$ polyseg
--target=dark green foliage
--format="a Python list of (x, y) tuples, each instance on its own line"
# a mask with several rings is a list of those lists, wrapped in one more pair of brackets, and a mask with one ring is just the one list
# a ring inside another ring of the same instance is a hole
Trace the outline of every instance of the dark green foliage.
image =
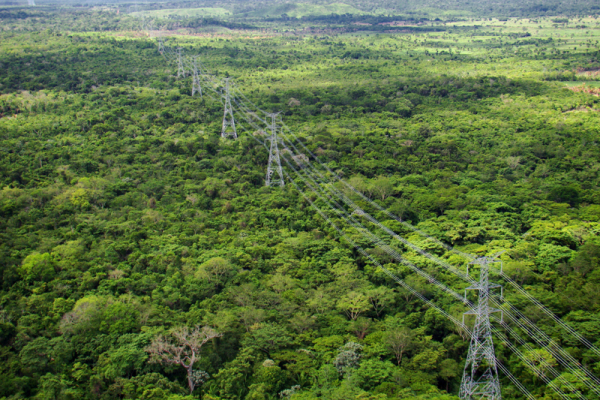
[(567, 203), (573, 206), (579, 204), (579, 195), (578, 191), (574, 188), (569, 186), (559, 186), (552, 189), (548, 195), (548, 199), (554, 201), (558, 203)]

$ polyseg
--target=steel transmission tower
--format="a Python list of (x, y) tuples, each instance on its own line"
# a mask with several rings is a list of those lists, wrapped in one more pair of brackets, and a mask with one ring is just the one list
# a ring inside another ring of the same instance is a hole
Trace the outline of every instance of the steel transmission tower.
[[(278, 147), (278, 140), (276, 128), (276, 118), (279, 113), (272, 113), (268, 115), (271, 117), (271, 134), (267, 140), (270, 140), (270, 149), (267, 172), (266, 177), (266, 186), (277, 185), (283, 187), (284, 183), (283, 175)], [(272, 180), (274, 172), (276, 172), (279, 178), (276, 180)], [(277, 165), (273, 166), (274, 162)]]
[(201, 98), (202, 98), (202, 88), (200, 84), (200, 82), (197, 65), (197, 60), (195, 56), (192, 65), (193, 65), (192, 86), (192, 97), (197, 93), (199, 93)]
[(497, 261), (493, 258), (482, 257), (469, 264), (478, 264), (480, 268), (480, 276), (479, 283), (466, 289), (469, 290), (478, 290), (478, 302), (475, 308), (463, 314), (463, 326), (464, 324), (464, 315), (475, 315), (476, 319), (474, 325), (459, 394), (461, 400), (501, 400), (501, 393), (491, 329), (490, 314), (502, 311), (489, 307), (490, 290), (502, 287), (489, 282), (489, 265)]
[(161, 55), (165, 54), (164, 53), (164, 42), (162, 38), (159, 38), (158, 41), (158, 50)]
[(179, 78), (181, 76), (185, 77), (185, 71), (183, 63), (182, 55), (181, 51), (182, 49), (183, 48), (179, 47), (177, 49), (177, 56), (178, 54), (177, 63), (178, 63), (177, 68), (178, 66), (177, 77)]
[[(233, 114), (233, 109), (231, 105), (230, 92), (230, 88), (229, 84), (230, 78), (225, 78), (225, 101), (223, 122), (222, 131), (221, 137), (233, 136), (234, 139), (237, 138), (237, 134), (235, 124), (235, 120)], [(228, 127), (232, 127), (232, 132), (227, 133)]]

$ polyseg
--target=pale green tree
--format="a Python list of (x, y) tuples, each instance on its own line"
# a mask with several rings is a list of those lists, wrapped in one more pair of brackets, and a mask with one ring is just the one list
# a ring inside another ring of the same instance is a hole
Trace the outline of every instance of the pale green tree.
[(337, 308), (345, 312), (348, 317), (352, 320), (356, 320), (361, 314), (369, 310), (370, 306), (369, 300), (367, 296), (361, 293), (355, 291), (351, 291), (340, 299), (337, 304)]

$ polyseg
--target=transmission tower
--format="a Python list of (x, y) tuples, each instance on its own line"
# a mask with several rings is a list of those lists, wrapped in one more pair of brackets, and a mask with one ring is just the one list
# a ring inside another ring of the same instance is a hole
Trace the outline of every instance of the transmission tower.
[[(267, 172), (266, 177), (266, 186), (277, 185), (283, 187), (284, 183), (283, 175), (278, 147), (278, 140), (276, 128), (276, 118), (279, 113), (272, 113), (268, 115), (271, 117), (271, 136), (266, 140), (270, 140), (270, 149)], [(274, 180), (272, 179), (275, 171), (280, 179)], [(274, 162), (276, 164), (274, 168), (273, 166)]]
[(177, 76), (179, 78), (181, 76), (185, 77), (185, 71), (181, 52), (182, 48), (178, 46), (177, 51), (177, 57), (178, 55), (177, 61), (178, 65), (176, 66), (178, 67)]
[[(233, 136), (234, 139), (237, 138), (237, 134), (235, 124), (235, 120), (233, 114), (233, 109), (231, 105), (230, 93), (230, 89), (229, 82), (230, 78), (225, 78), (225, 99), (224, 114), (223, 121), (222, 132), (221, 136), (224, 138), (228, 136)], [(232, 132), (227, 133), (228, 127), (232, 127)]]
[(489, 284), (489, 265), (497, 261), (492, 257), (482, 257), (470, 263), (480, 265), (480, 276), (479, 283), (466, 289), (469, 290), (478, 290), (478, 301), (475, 307), (463, 315), (463, 326), (464, 324), (464, 315), (475, 315), (476, 319), (474, 325), (459, 394), (461, 400), (501, 400), (501, 394), (490, 322), (490, 314), (502, 311), (489, 307), (490, 290), (502, 287), (496, 284)]
[(164, 42), (162, 38), (159, 38), (158, 41), (158, 50), (161, 55), (165, 54), (164, 53)]
[(192, 83), (192, 97), (197, 93), (199, 93), (201, 98), (202, 98), (202, 88), (200, 84), (200, 82), (197, 65), (197, 60), (195, 56), (192, 64), (193, 68)]

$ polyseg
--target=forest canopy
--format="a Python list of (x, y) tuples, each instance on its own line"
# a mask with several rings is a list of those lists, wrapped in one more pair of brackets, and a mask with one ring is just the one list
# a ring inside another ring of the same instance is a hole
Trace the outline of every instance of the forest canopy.
[[(600, 359), (593, 349), (600, 346), (600, 157), (598, 124), (600, 108), (600, 25), (597, 2), (513, 2), (447, 1), (405, 2), (352, 0), (343, 3), (358, 13), (334, 3), (241, 2), (99, 3), (0, 6), (0, 399), (297, 399), (457, 399), (469, 344), (468, 334), (421, 300), (428, 299), (458, 320), (469, 308), (431, 283), (437, 281), (461, 294), (470, 285), (459, 277), (467, 272), (468, 258), (496, 255), (513, 287), (493, 272), (491, 281), (504, 285), (504, 299), (522, 311), (548, 339), (535, 341), (517, 322), (493, 323), (507, 339), (495, 333), (496, 357), (536, 399), (558, 399), (554, 387), (575, 397), (598, 398), (594, 380), (573, 374), (570, 365), (600, 376)], [(198, 58), (210, 83), (229, 77), (247, 105), (279, 114), (285, 187), (265, 187), (270, 150), (263, 145), (270, 128), (264, 123), (257, 130), (237, 114), (238, 139), (221, 138), (224, 110), (218, 85), (193, 94), (190, 70), (184, 75), (159, 52), (158, 36), (164, 46)], [(500, 374), (504, 399), (526, 398), (505, 373)], [(556, 320), (536, 307), (518, 286), (556, 314)], [(384, 268), (415, 289), (410, 292), (384, 273)], [(368, 236), (361, 224), (390, 244), (387, 248)], [(181, 12), (204, 7), (226, 10), (204, 14)], [(590, 342), (590, 348), (563, 327), (575, 329)], [(335, 207), (334, 194), (356, 205)], [(450, 274), (440, 263), (449, 264), (461, 274)], [(305, 153), (292, 159), (292, 144)], [(311, 174), (310, 163), (324, 175)]]

